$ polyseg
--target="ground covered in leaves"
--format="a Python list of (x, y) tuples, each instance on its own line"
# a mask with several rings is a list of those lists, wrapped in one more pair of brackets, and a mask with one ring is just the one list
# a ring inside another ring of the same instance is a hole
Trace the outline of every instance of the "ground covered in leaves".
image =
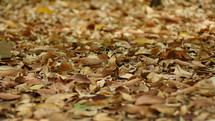
[(61, 0), (0, 0), (0, 107), (0, 120), (7, 121), (84, 121), (174, 121), (191, 121), (189, 120), (201, 121), (205, 120), (212, 121), (215, 117), (215, 3), (211, 0), (180, 0), (178, 3), (173, 0), (163, 0), (161, 6), (153, 7), (148, 6), (150, 1), (138, 0)]

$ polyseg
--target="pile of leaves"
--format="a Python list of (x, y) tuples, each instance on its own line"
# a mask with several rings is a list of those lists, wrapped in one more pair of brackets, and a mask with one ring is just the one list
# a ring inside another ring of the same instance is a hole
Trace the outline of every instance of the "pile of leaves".
[(0, 0), (0, 107), (0, 120), (22, 121), (34, 121), (38, 120), (49, 121), (121, 121), (147, 121), (151, 120), (162, 121), (170, 121), (209, 120), (215, 119), (215, 13), (215, 4), (213, 0), (182, 0), (178, 1), (172, 0), (162, 0), (162, 5), (154, 7), (150, 7), (150, 1), (142, 0), (117, 0), (115, 1), (107, 0)]

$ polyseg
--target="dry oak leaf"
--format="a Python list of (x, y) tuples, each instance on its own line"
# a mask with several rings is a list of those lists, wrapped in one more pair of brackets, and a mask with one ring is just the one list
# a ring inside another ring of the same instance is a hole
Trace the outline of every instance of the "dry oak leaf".
[(16, 76), (18, 73), (19, 72), (18, 69), (15, 68), (10, 66), (0, 66), (0, 77), (12, 76)]
[(12, 100), (17, 99), (21, 97), (21, 95), (12, 94), (6, 93), (0, 93), (0, 99), (7, 100)]
[(150, 104), (160, 104), (164, 103), (164, 99), (157, 96), (144, 95), (139, 97), (138, 97), (135, 103), (135, 105), (139, 105)]

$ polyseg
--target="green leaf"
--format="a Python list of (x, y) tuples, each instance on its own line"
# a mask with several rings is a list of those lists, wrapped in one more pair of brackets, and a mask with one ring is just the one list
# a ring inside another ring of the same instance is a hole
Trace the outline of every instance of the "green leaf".
[(113, 21), (112, 25), (118, 25), (118, 23), (114, 23)]
[(215, 63), (215, 59), (212, 59), (211, 62)]
[(89, 106), (83, 105), (79, 103), (75, 103), (74, 106), (75, 108), (83, 111), (91, 109), (91, 107)]
[(37, 84), (39, 85), (35, 85), (31, 87), (30, 88), (30, 89), (35, 90), (36, 90), (40, 89), (46, 85), (43, 84)]

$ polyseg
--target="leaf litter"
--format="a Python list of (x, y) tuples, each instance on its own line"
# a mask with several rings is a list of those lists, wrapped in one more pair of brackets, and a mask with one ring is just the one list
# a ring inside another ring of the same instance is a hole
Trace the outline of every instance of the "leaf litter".
[(96, 0), (75, 0), (71, 1), (59, 0), (38, 1), (18, 0), (9, 1), (5, 0), (0, 0), (0, 7), (1, 15), (0, 25), (0, 120), (22, 121), (57, 121), (61, 120), (68, 121), (89, 121), (93, 120), (116, 121), (131, 121), (168, 120), (172, 121), (207, 120), (211, 120), (215, 119), (214, 111), (215, 109), (215, 75), (215, 26), (214, 18), (215, 4), (213, 0), (196, 0), (188, 1), (184, 0), (178, 1), (168, 0), (158, 1), (154, 0), (150, 1), (146, 0), (133, 1), (125, 0), (110, 1), (106, 0), (102, 1)]

